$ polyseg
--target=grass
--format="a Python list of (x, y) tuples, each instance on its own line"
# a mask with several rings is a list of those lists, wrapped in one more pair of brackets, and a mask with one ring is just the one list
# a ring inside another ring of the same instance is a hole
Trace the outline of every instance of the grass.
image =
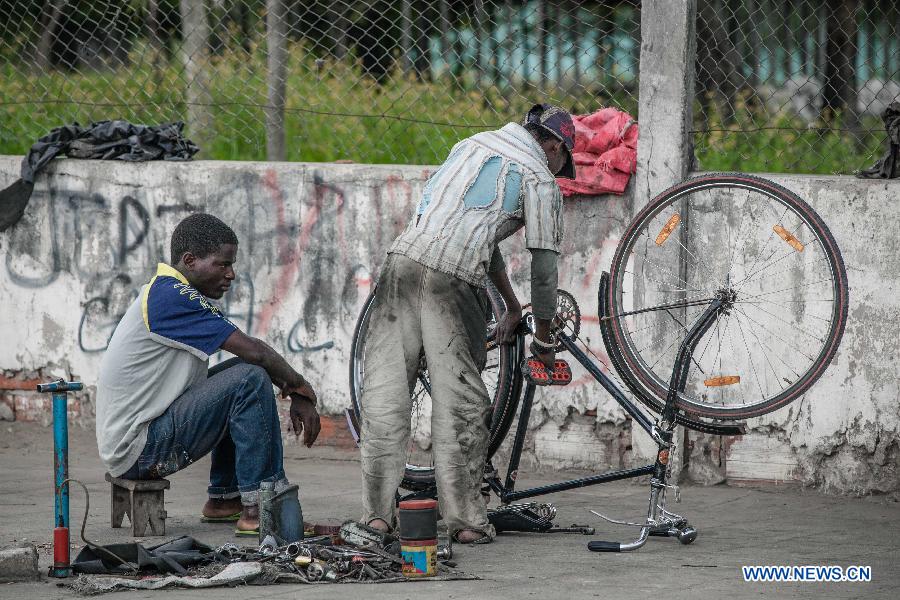
[[(543, 95), (531, 86), (501, 87), (478, 85), (470, 74), (459, 79), (447, 73), (431, 83), (395, 74), (381, 87), (346, 61), (317, 62), (297, 43), (289, 51), (285, 126), (287, 157), (289, 161), (320, 161), (349, 160), (361, 163), (437, 164), (443, 160), (454, 143), (465, 136), (520, 118), (535, 98), (542, 97), (579, 112), (589, 112), (609, 104), (636, 114), (637, 105), (629, 89), (604, 86), (602, 96), (579, 87), (576, 94), (559, 88)], [(38, 75), (6, 56), (0, 71), (0, 154), (24, 154), (35, 140), (54, 127), (76, 121), (84, 125), (92, 121), (117, 118), (148, 124), (185, 119), (183, 70), (172, 60), (155, 69), (149, 48), (138, 46), (132, 54), (131, 67), (105, 71), (59, 71)], [(882, 153), (883, 136), (869, 134), (858, 144), (848, 132), (810, 130), (805, 123), (786, 115), (771, 115), (749, 109), (743, 102), (734, 121), (725, 124), (719, 114), (711, 114), (702, 134), (695, 134), (696, 153), (703, 169), (819, 173), (844, 173), (869, 164)], [(211, 123), (208, 131), (186, 131), (203, 148), (202, 158), (229, 160), (265, 160), (266, 148), (264, 107), (266, 103), (265, 58), (261, 48), (253, 48), (250, 53), (236, 52), (209, 59)]]
[[(886, 134), (880, 119), (866, 118), (855, 132), (842, 129), (840, 114), (830, 123), (819, 121), (809, 123), (789, 113), (772, 113), (748, 103), (745, 98), (738, 98), (734, 118), (726, 121), (712, 103), (705, 125), (695, 118), (695, 153), (701, 169), (714, 171), (775, 172), (819, 174), (849, 174), (859, 169), (870, 166), (884, 153)], [(701, 110), (695, 109), (696, 116)]]

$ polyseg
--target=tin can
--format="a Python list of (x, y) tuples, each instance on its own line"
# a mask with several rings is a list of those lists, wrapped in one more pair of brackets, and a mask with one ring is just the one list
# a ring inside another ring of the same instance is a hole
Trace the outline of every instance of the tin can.
[(401, 557), (403, 561), (402, 570), (403, 575), (410, 578), (417, 577), (429, 577), (437, 575), (437, 538), (429, 540), (401, 540)]

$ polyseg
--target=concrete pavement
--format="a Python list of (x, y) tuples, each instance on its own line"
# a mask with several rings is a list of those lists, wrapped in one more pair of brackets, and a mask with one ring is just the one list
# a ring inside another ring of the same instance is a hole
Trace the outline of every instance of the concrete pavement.
[[(309, 586), (290, 585), (128, 593), (128, 598), (174, 597), (227, 599), (296, 597), (311, 598), (607, 598), (754, 598), (760, 596), (802, 598), (896, 598), (900, 578), (898, 528), (900, 504), (886, 497), (848, 498), (789, 488), (682, 487), (683, 503), (669, 507), (687, 516), (700, 532), (696, 543), (686, 547), (671, 539), (652, 538), (643, 549), (631, 554), (593, 554), (584, 548), (589, 539), (629, 541), (634, 534), (633, 529), (605, 523), (588, 512), (591, 508), (620, 519), (639, 520), (646, 511), (647, 486), (623, 481), (545, 497), (559, 506), (558, 524), (586, 523), (598, 528), (595, 536), (572, 535), (502, 534), (492, 546), (454, 546), (459, 569), (481, 576), (482, 580), (373, 585)], [(38, 545), (42, 573), (51, 562), (52, 494), (52, 429), (26, 423), (3, 423), (0, 429), (0, 546), (29, 540)], [(314, 522), (358, 517), (361, 481), (355, 453), (328, 448), (308, 450), (296, 445), (286, 448), (286, 469), (290, 480), (300, 483), (305, 519)], [(205, 497), (207, 460), (171, 477), (172, 487), (167, 494), (167, 537), (190, 535), (213, 545), (236, 540), (227, 525), (199, 523), (198, 515)], [(86, 533), (89, 539), (102, 543), (129, 540), (128, 530), (109, 527), (109, 494), (91, 430), (70, 428), (70, 476), (85, 482), (92, 493)], [(867, 583), (744, 583), (741, 565), (870, 565), (873, 579)], [(75, 595), (46, 577), (39, 583), (0, 584), (0, 598), (70, 598)], [(81, 545), (78, 534), (84, 509), (84, 498), (79, 487), (71, 488), (71, 537)], [(576, 473), (522, 474), (519, 485), (543, 483)]]

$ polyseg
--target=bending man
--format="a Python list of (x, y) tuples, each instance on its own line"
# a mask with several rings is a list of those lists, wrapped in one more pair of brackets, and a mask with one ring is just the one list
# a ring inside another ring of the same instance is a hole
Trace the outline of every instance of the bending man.
[(458, 143), (427, 183), (413, 219), (391, 247), (379, 277), (364, 359), (362, 430), (362, 453), (364, 521), (384, 531), (395, 526), (395, 493), (402, 479), (410, 430), (411, 393), (422, 353), (426, 358), (432, 390), (432, 446), (441, 514), (457, 542), (490, 542), (494, 536), (480, 491), (487, 449), (490, 400), (480, 374), (486, 362), (486, 318), (489, 311), (484, 287), (489, 279), (503, 297), (507, 310), (498, 323), (498, 338), (510, 342), (523, 311), (511, 287), (497, 243), (523, 227), (532, 259), (532, 303), (537, 325), (531, 350), (550, 367), (554, 360), (551, 322), (556, 310), (557, 262), (562, 236), (562, 196), (554, 176), (574, 178), (574, 127), (569, 113), (550, 105), (535, 105), (521, 124), (511, 123), (496, 131), (480, 133)]

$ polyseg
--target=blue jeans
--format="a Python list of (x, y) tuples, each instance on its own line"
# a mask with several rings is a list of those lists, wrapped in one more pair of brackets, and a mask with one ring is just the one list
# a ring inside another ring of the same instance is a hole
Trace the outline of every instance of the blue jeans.
[(245, 363), (239, 359), (230, 359), (210, 369), (206, 380), (196, 384), (187, 390), (169, 406), (165, 412), (150, 423), (145, 447), (135, 464), (122, 477), (129, 479), (157, 479), (183, 469), (208, 453), (212, 453), (208, 493), (211, 498), (241, 498), (243, 505), (257, 504), (260, 481), (276, 481), (276, 490), (287, 486), (283, 465), (283, 452), (280, 423), (271, 380), (263, 368)]

